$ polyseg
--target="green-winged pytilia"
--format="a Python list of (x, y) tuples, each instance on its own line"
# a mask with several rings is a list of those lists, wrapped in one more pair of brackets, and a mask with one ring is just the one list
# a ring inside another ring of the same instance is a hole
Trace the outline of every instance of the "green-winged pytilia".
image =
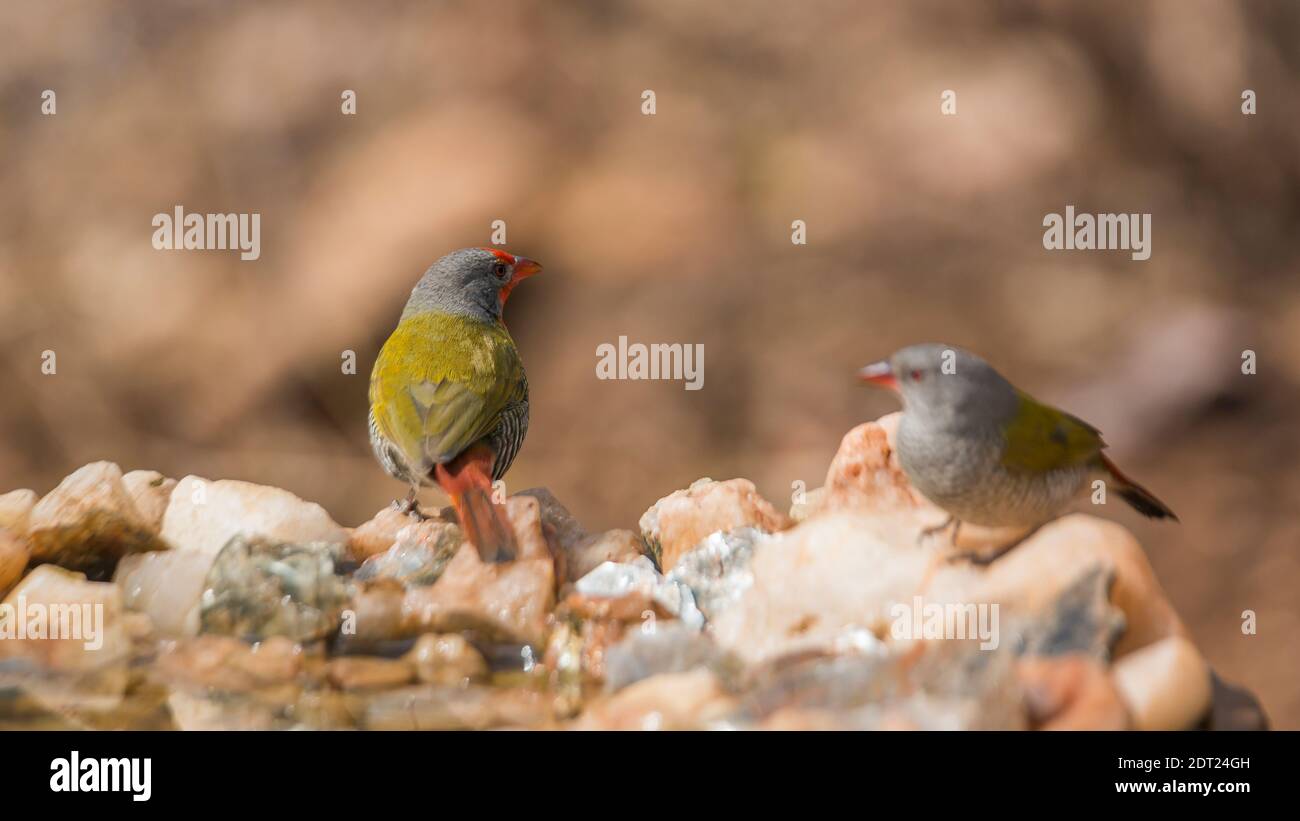
[(990, 526), (1038, 526), (1060, 514), (1097, 477), (1141, 514), (1153, 518), (1177, 518), (1157, 497), (1123, 474), (1103, 452), (1105, 445), (1098, 430), (1080, 419), (1036, 400), (1011, 384), (980, 357), (952, 346), (930, 343), (904, 347), (886, 360), (861, 369), (861, 379), (900, 393), (904, 408), (894, 444), (901, 466), (917, 490), (949, 514), (949, 519), (935, 531), (954, 525), (953, 542), (962, 522)]
[(485, 561), (507, 561), (517, 555), (513, 532), (502, 506), (492, 500), (492, 482), (506, 474), (528, 429), (528, 387), (521, 357), (502, 319), (502, 309), (515, 285), (542, 269), (536, 262), (495, 249), (473, 248), (455, 251), (435, 262), (416, 283), (396, 328), (381, 349), (371, 374), (369, 428), (375, 455), (391, 475), (411, 485), (405, 509), (418, 514), (415, 495), (420, 486), (438, 485), (449, 495), (465, 533)]

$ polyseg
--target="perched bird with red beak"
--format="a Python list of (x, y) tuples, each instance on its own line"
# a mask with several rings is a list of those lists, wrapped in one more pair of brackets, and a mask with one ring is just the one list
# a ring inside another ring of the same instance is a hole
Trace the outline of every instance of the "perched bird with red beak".
[(1171, 510), (1154, 495), (1121, 472), (1103, 452), (1105, 445), (1097, 428), (1065, 412), (1038, 401), (1012, 385), (980, 357), (958, 348), (930, 343), (904, 347), (886, 360), (861, 369), (862, 380), (896, 391), (905, 405), (896, 438), (896, 450), (901, 466), (915, 487), (950, 516), (935, 532), (954, 524), (953, 542), (962, 522), (991, 526), (1038, 526), (1060, 514), (1094, 479), (1101, 478), (1117, 495), (1145, 517), (1177, 519)]
[(471, 248), (454, 251), (435, 262), (416, 283), (396, 328), (381, 349), (371, 374), (369, 428), (374, 453), (390, 475), (411, 485), (404, 509), (419, 516), (415, 495), (419, 487), (437, 485), (449, 496), (468, 540), (475, 545), (484, 561), (509, 561), (517, 555), (515, 540), (503, 507), (492, 500), (492, 483), (506, 474), (528, 430), (528, 386), (522, 360), (502, 318), (502, 309), (517, 283), (541, 270), (539, 263), (493, 248)]

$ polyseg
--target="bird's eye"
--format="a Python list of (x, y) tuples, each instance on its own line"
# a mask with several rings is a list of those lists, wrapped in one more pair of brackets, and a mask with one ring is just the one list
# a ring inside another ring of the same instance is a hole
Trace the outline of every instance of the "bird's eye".
[(923, 373), (919, 370), (912, 370), (910, 374), (910, 378), (914, 381), (920, 381)]
[(497, 262), (494, 266), (494, 273), (499, 278), (503, 278), (507, 274), (508, 266), (502, 262)]

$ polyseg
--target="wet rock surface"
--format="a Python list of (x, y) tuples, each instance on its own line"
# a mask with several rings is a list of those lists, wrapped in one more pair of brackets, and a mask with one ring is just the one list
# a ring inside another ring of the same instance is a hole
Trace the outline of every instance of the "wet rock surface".
[(567, 582), (575, 582), (604, 562), (622, 562), (631, 561), (641, 554), (641, 540), (633, 531), (616, 529), (599, 533), (589, 533), (549, 491), (543, 488), (523, 490), (518, 496), (536, 499), (539, 506), (538, 513), (543, 533), (556, 559), (557, 576)]
[(1108, 674), (1104, 663), (1086, 656), (1068, 655), (1049, 658), (1033, 657), (1021, 659), (1017, 670), (1018, 680), (1023, 692), (1030, 725), (1033, 729), (1056, 730), (1071, 730), (1132, 729), (1132, 721), (1115, 682)]
[(110, 578), (118, 562), (124, 555), (165, 549), (169, 546), (159, 536), (150, 520), (139, 511), (124, 481), (120, 467), (108, 461), (88, 464), (67, 477), (62, 483), (33, 506), (26, 518), (27, 537), (32, 563), (49, 563), (86, 574), (92, 581)]
[(1049, 656), (1080, 653), (1104, 660), (1109, 659), (1112, 647), (1124, 629), (1125, 621), (1121, 611), (1110, 603), (1109, 594), (1114, 578), (1114, 573), (1100, 563), (1091, 568), (1083, 570), (1078, 577), (1063, 588), (1048, 607), (1029, 618), (1025, 618), (1014, 636), (1017, 651), (1022, 654)]
[(588, 535), (574, 544), (567, 554), (566, 571), (566, 581), (574, 581), (584, 577), (597, 567), (607, 562), (614, 563), (629, 563), (641, 556), (641, 542), (638, 536), (630, 530), (612, 530), (601, 533)]
[(521, 559), (505, 564), (483, 564), (474, 545), (466, 544), (460, 548), (435, 585), (408, 587), (403, 602), (403, 612), (407, 623), (422, 630), (437, 632), (469, 631), (488, 640), (515, 641), (539, 647), (544, 643), (550, 613), (554, 603), (554, 583), (553, 566), (548, 558)]
[(768, 532), (779, 531), (789, 526), (789, 519), (759, 495), (752, 482), (744, 479), (735, 479), (719, 482), (705, 478), (695, 482), (688, 488), (677, 491), (659, 500), (641, 518), (639, 524), (641, 535), (649, 553), (664, 572), (671, 571), (680, 557), (694, 548), (703, 539), (716, 532), (742, 527), (749, 527)]
[(288, 491), (234, 480), (211, 481), (197, 476), (186, 476), (173, 489), (163, 520), (162, 535), (173, 547), (214, 554), (220, 552), (234, 536), (261, 537), (271, 540), (347, 544), (349, 534), (334, 522), (320, 506), (300, 499)]
[(644, 607), (658, 607), (696, 629), (703, 627), (704, 617), (697, 607), (694, 594), (690, 587), (660, 573), (647, 557), (642, 556), (628, 563), (606, 562), (599, 565), (575, 584), (574, 588), (593, 608), (598, 601), (623, 602), (625, 607), (640, 604)]
[(5, 529), (15, 536), (21, 537), (26, 535), (30, 513), (39, 499), (35, 491), (28, 489), (19, 489), (0, 495), (0, 528)]
[(659, 675), (685, 672), (699, 668), (707, 669), (722, 677), (738, 674), (739, 665), (716, 646), (708, 636), (683, 624), (670, 622), (663, 624), (654, 624), (631, 631), (620, 641), (605, 652), (604, 665), (604, 683), (606, 691), (615, 692), (644, 679)]
[(355, 574), (356, 579), (366, 581), (381, 579), (391, 579), (403, 585), (429, 586), (434, 583), (454, 556), (462, 541), (458, 531), (453, 535), (443, 531), (431, 538), (417, 538), (425, 534), (409, 533), (410, 528), (401, 530), (392, 547), (381, 553), (373, 554), (363, 563)]
[(0, 596), (4, 595), (23, 575), (30, 557), (30, 552), (25, 540), (18, 537), (6, 529), (0, 527)]
[(136, 470), (123, 474), (122, 481), (124, 486), (141, 517), (153, 532), (161, 532), (163, 519), (170, 501), (171, 494), (177, 484), (176, 480), (164, 476), (156, 471)]
[(729, 531), (713, 533), (704, 539), (694, 548), (682, 556), (668, 575), (668, 580), (690, 590), (694, 604), (707, 620), (715, 618), (745, 593), (754, 582), (750, 567), (756, 549), (763, 539), (763, 533), (752, 527), (743, 527)]
[(421, 682), (430, 684), (445, 685), (465, 685), (486, 679), (489, 673), (487, 662), (479, 652), (460, 634), (425, 634), (419, 638), (407, 657)]
[(255, 639), (281, 636), (297, 641), (322, 639), (337, 630), (343, 607), (349, 598), (346, 580), (335, 572), (343, 551), (339, 545), (327, 543), (290, 543), (234, 536), (218, 554), (206, 576), (200, 611), (200, 631)]
[[(964, 528), (959, 544), (916, 536), (944, 516), (911, 488), (892, 451), (895, 416), (850, 430), (827, 471), (826, 483), (798, 498), (789, 516), (776, 511), (747, 480), (701, 481), (656, 501), (633, 530), (588, 531), (545, 489), (524, 490), (504, 503), (521, 551), (515, 562), (485, 565), (448, 512), (420, 519), (388, 506), (351, 531), (336, 524), (322, 508), (283, 490), (227, 480), (173, 479), (106, 463), (85, 465), (43, 498), (22, 489), (0, 497), (0, 725), (204, 729), (1123, 729), (1260, 728), (1267, 723), (1253, 698), (1215, 678), (1174, 611), (1136, 540), (1119, 524), (1075, 514), (1047, 524), (986, 566), (955, 555), (994, 551), (1008, 533)], [(92, 641), (57, 639), (33, 620), (53, 612), (85, 614)]]
[(118, 564), (113, 580), (121, 589), (125, 605), (131, 610), (147, 614), (160, 635), (174, 637), (195, 635), (199, 631), (201, 602), (209, 572), (216, 557), (191, 550), (169, 550), (127, 556)]
[(576, 730), (678, 730), (709, 729), (735, 708), (734, 697), (729, 694), (715, 676), (706, 670), (692, 670), (687, 672), (661, 674), (639, 681), (609, 697), (595, 700), (572, 725)]
[(327, 675), (330, 682), (341, 690), (379, 690), (395, 688), (408, 684), (415, 678), (415, 670), (409, 662), (403, 659), (396, 660), (374, 657), (344, 657), (331, 660), (327, 665)]
[(759, 668), (737, 712), (729, 718), (736, 726), (790, 729), (911, 729), (934, 730), (986, 729), (1021, 729), (1026, 726), (1023, 698), (1014, 676), (1014, 660), (1009, 652), (984, 652), (973, 642), (934, 642), (917, 652), (896, 655), (877, 653), (800, 654), (776, 660)]
[(114, 584), (88, 581), (85, 575), (51, 565), (42, 565), (30, 571), (0, 604), (0, 687), (19, 686), (44, 705), (60, 710), (67, 708), (109, 710), (119, 706), (128, 686), (131, 639), (123, 617), (124, 609), (120, 592)]

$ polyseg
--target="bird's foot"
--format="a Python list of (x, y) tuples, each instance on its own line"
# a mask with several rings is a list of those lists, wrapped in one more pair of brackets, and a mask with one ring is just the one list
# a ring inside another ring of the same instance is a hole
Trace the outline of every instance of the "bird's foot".
[(1007, 547), (985, 555), (975, 551), (964, 551), (951, 554), (945, 559), (948, 563), (953, 564), (965, 561), (974, 566), (985, 567), (989, 565), (998, 558), (1005, 554), (1011, 547)]
[(430, 517), (420, 511), (414, 490), (412, 490), (404, 500), (394, 500), (393, 505), (394, 509), (409, 516), (418, 521), (427, 521)]
[(989, 565), (1023, 543), (1039, 529), (1037, 527), (986, 554), (976, 551), (963, 551), (955, 553), (947, 558), (950, 563), (969, 561), (973, 566), (985, 567)]
[(951, 526), (954, 526), (952, 538), (952, 542), (955, 547), (957, 535), (960, 529), (961, 523), (955, 516), (949, 515), (947, 519), (939, 525), (920, 529), (917, 539), (918, 546), (923, 545), (926, 540), (935, 535), (943, 532)]

